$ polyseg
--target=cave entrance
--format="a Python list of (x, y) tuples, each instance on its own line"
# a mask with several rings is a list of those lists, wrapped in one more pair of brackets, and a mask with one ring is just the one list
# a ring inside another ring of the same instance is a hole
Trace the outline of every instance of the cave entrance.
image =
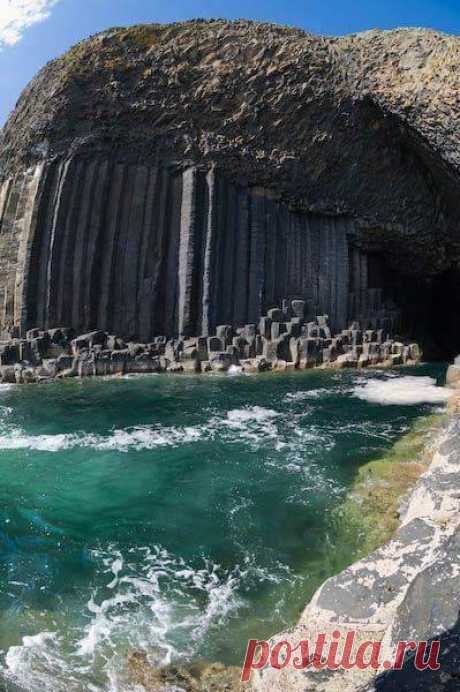
[(406, 298), (402, 306), (402, 318), (403, 328), (407, 323), (407, 328), (419, 341), (423, 347), (425, 360), (451, 360), (460, 353), (460, 270), (452, 268), (435, 277), (424, 280), (415, 280), (407, 278), (405, 282), (410, 287), (405, 292)]
[(386, 270), (383, 282), (385, 289), (385, 296), (393, 300), (401, 312), (400, 329), (402, 336), (416, 340), (422, 347), (425, 360), (436, 361), (450, 361), (460, 353), (460, 269), (452, 268), (436, 276), (427, 278), (398, 275)]

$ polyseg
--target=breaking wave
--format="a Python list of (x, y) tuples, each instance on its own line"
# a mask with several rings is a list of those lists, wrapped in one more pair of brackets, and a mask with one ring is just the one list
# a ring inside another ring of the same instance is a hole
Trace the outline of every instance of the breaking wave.
[(206, 440), (220, 440), (232, 444), (245, 444), (254, 449), (261, 448), (268, 445), (277, 450), (292, 447), (291, 436), (297, 445), (302, 439), (311, 441), (313, 432), (304, 432), (297, 428), (295, 417), (284, 416), (276, 411), (259, 406), (248, 406), (228, 411), (225, 415), (211, 417), (206, 423), (196, 426), (174, 427), (147, 425), (115, 430), (106, 435), (87, 433), (78, 433), (47, 435), (31, 435), (20, 429), (9, 426), (4, 427), (0, 436), (0, 450), (18, 450), (25, 449), (37, 451), (56, 452), (78, 448), (87, 448), (98, 451), (110, 451), (123, 452), (147, 450), (162, 447), (178, 447)]
[(228, 570), (204, 557), (199, 564), (191, 564), (160, 546), (131, 548), (124, 553), (114, 545), (105, 550), (92, 550), (92, 558), (97, 566), (101, 585), (93, 589), (81, 609), (83, 617), (79, 627), (40, 632), (36, 635), (24, 637), (20, 645), (10, 647), (5, 658), (4, 675), (27, 689), (45, 692), (80, 692), (83, 688), (94, 691), (130, 689), (120, 651), (138, 651), (147, 653), (152, 665), (161, 666), (185, 658), (192, 659), (210, 628), (224, 625), (228, 618), (245, 604), (244, 592), (258, 584), (292, 582), (297, 579), (286, 565), (277, 562), (271, 569), (258, 566), (252, 556), (246, 555), (243, 564)]

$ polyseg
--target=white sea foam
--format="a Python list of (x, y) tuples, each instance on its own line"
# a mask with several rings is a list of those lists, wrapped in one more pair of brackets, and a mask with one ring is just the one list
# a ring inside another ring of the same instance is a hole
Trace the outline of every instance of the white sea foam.
[[(0, 450), (29, 450), (55, 453), (75, 449), (89, 449), (98, 452), (111, 452), (125, 453), (136, 451), (181, 447), (199, 442), (218, 441), (231, 445), (238, 444), (246, 446), (255, 451), (267, 451), (268, 455), (263, 461), (269, 465), (286, 465), (293, 461), (297, 464), (297, 459), (302, 459), (302, 467), (309, 463), (316, 453), (319, 445), (323, 450), (330, 450), (334, 445), (334, 435), (316, 426), (305, 427), (301, 420), (309, 412), (293, 413), (287, 410), (281, 414), (273, 409), (260, 406), (247, 406), (229, 410), (228, 412), (211, 417), (201, 425), (180, 427), (153, 425), (147, 425), (114, 430), (104, 435), (86, 432), (50, 435), (33, 435), (5, 423), (1, 430), (0, 439)], [(273, 452), (283, 452), (283, 457), (273, 456)]]
[(283, 398), (287, 402), (296, 401), (300, 401), (308, 399), (318, 399), (332, 394), (333, 395), (337, 393), (333, 390), (322, 388), (315, 389), (306, 391), (298, 391), (289, 393)]
[(275, 411), (257, 406), (230, 410), (225, 416), (216, 416), (200, 426), (173, 427), (149, 425), (114, 430), (106, 435), (90, 433), (76, 433), (48, 435), (36, 435), (28, 434), (23, 430), (6, 426), (0, 436), (0, 450), (13, 450), (28, 449), (38, 451), (56, 452), (78, 448), (88, 448), (100, 451), (114, 451), (123, 452), (153, 449), (160, 447), (178, 447), (205, 439), (213, 439), (219, 436), (230, 442), (241, 440), (256, 442), (267, 436), (277, 439), (278, 435), (275, 419), (280, 415)]
[(229, 425), (234, 425), (238, 426), (249, 421), (264, 422), (276, 418), (279, 414), (273, 410), (258, 406), (254, 406), (250, 407), (246, 407), (241, 409), (236, 409), (232, 410), (227, 413), (227, 421)]
[(249, 376), (250, 373), (244, 371), (242, 367), (243, 366), (231, 365), (228, 370), (227, 372), (227, 376), (231, 377), (240, 376)]
[(370, 379), (365, 384), (355, 387), (353, 394), (357, 397), (371, 403), (376, 403), (384, 405), (392, 404), (399, 405), (412, 405), (426, 403), (439, 404), (447, 401), (451, 393), (450, 389), (443, 387), (436, 386), (436, 380), (430, 377), (404, 376), (402, 377), (381, 380), (383, 379)]
[[(21, 645), (10, 648), (6, 656), (4, 673), (14, 681), (35, 692), (79, 692), (83, 689), (98, 691), (129, 689), (119, 669), (119, 650), (146, 651), (154, 665), (165, 665), (179, 658), (193, 658), (211, 627), (224, 625), (229, 616), (245, 603), (241, 595), (247, 584), (267, 582), (278, 584), (284, 581), (291, 583), (296, 579), (287, 566), (278, 562), (270, 569), (258, 566), (253, 556), (247, 555), (240, 565), (227, 569), (205, 558), (193, 565), (173, 555), (161, 546), (131, 548), (124, 554), (114, 545), (104, 550), (93, 550), (92, 557), (98, 568), (100, 585), (93, 589), (82, 611), (87, 623), (78, 629), (74, 624), (68, 631), (51, 632), (45, 631), (31, 637), (24, 637)], [(96, 676), (105, 676), (105, 682), (95, 684)]]
[(174, 447), (195, 442), (202, 437), (202, 430), (197, 427), (186, 427), (182, 428), (166, 427), (155, 428), (147, 426), (141, 426), (132, 428), (117, 430), (106, 436), (87, 433), (81, 433), (46, 435), (29, 435), (19, 429), (13, 429), (0, 436), (0, 449), (11, 450), (28, 449), (38, 451), (58, 452), (75, 448), (89, 448), (102, 451), (109, 450), (124, 452), (140, 450), (166, 446)]
[(278, 427), (285, 421), (280, 421), (281, 415), (274, 410), (259, 406), (249, 406), (239, 409), (234, 409), (227, 412), (225, 418), (216, 418), (210, 423), (217, 435), (226, 442), (233, 444), (238, 443), (246, 444), (254, 449), (259, 449), (267, 445), (278, 450), (284, 447), (284, 438)]

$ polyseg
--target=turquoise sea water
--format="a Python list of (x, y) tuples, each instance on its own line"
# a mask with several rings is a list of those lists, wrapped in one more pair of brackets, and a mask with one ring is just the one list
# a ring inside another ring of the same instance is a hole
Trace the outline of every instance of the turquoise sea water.
[(77, 381), (42, 386), (0, 387), (0, 654), (3, 673), (33, 691), (118, 690), (127, 653), (134, 650), (146, 651), (155, 663), (204, 659), (240, 665), (247, 638), (265, 637), (294, 622), (318, 584), (353, 560), (353, 547), (339, 543), (330, 514), (351, 486), (357, 468), (389, 447), (417, 417), (439, 407), (443, 397), (426, 376), (443, 380), (443, 366), (421, 366), (393, 372), (307, 372), (284, 375), (183, 377), (163, 376)]

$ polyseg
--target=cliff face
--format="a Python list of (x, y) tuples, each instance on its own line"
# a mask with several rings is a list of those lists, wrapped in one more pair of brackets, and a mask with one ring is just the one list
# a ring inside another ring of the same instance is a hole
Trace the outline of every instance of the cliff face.
[(50, 327), (66, 324), (78, 329), (101, 328), (146, 339), (156, 334), (208, 334), (218, 324), (255, 322), (263, 311), (286, 298), (306, 298), (310, 314), (328, 312), (334, 327), (343, 328), (350, 319), (378, 317), (408, 275), (417, 287), (457, 268), (459, 254), (457, 225), (460, 154), (458, 120), (459, 39), (425, 31), (372, 32), (340, 39), (314, 37), (298, 30), (248, 22), (198, 22), (113, 29), (93, 37), (45, 67), (26, 89), (0, 137), (0, 282), (2, 327)]
[(279, 305), (286, 296), (306, 298), (311, 317), (319, 312), (329, 314), (333, 327), (343, 329), (351, 313), (372, 317), (382, 308), (381, 291), (368, 289), (366, 255), (348, 247), (355, 230), (351, 219), (295, 213), (263, 189), (234, 184), (213, 169), (207, 172), (191, 167), (182, 172), (168, 165), (124, 164), (97, 157), (89, 160), (78, 158), (44, 164), (3, 184), (4, 211), (2, 216), (3, 260), (9, 263), (2, 278), (5, 295), (3, 323), (19, 325), (26, 329), (38, 324), (46, 328), (68, 323), (81, 332), (97, 327), (121, 335), (136, 335), (144, 341), (157, 334), (184, 335), (211, 334), (218, 323), (240, 325), (257, 322), (266, 307)]

